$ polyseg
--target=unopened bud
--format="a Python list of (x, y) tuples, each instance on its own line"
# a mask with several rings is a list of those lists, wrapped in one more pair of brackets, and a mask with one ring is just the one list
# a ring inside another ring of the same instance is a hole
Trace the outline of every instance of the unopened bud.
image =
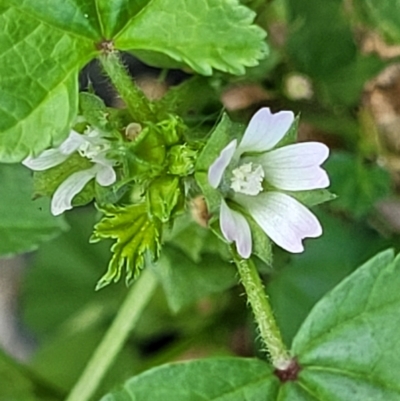
[(139, 135), (142, 130), (142, 128), (141, 124), (133, 122), (128, 125), (125, 130), (125, 134), (126, 138), (130, 141), (134, 141)]

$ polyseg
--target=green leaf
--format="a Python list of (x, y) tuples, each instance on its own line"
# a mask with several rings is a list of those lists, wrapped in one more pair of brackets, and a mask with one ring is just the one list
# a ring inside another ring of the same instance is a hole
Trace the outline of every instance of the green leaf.
[(47, 147), (59, 144), (68, 134), (71, 122), (77, 113), (78, 71), (97, 53), (93, 39), (101, 40), (101, 35), (96, 33), (95, 21), (90, 18), (86, 19), (83, 13), (93, 16), (93, 10), (87, 10), (82, 6), (84, 13), (77, 12), (81, 8), (74, 1), (52, 4), (31, 0), (22, 2), (6, 0), (6, 5), (0, 12), (0, 69), (2, 73), (0, 77), (1, 96), (0, 101), (0, 160), (4, 162), (19, 162), (30, 153), (37, 154)]
[(89, 238), (97, 218), (95, 208), (80, 208), (67, 212), (66, 217), (71, 229), (57, 238), (42, 245), (31, 260), (31, 268), (27, 269), (22, 281), (21, 292), (24, 298), (23, 313), (24, 324), (33, 332), (40, 342), (60, 331), (65, 334), (95, 324), (100, 320), (108, 322), (110, 314), (115, 314), (118, 302), (126, 293), (125, 285), (110, 286), (99, 293), (93, 291), (96, 281), (110, 257), (109, 245), (105, 242), (97, 244), (89, 244)]
[[(288, 52), (292, 58), (295, 68), (313, 78), (315, 90), (324, 103), (339, 104), (350, 107), (358, 105), (366, 81), (373, 78), (385, 65), (384, 61), (375, 56), (363, 56), (358, 53), (349, 19), (348, 12), (341, 1), (327, 0), (323, 9), (320, 8), (318, 0), (310, 0), (306, 2), (301, 2), (294, 0), (287, 0), (290, 31), (287, 43)], [(357, 1), (353, 3), (365, 3)]]
[(249, 401), (274, 400), (278, 391), (278, 380), (272, 374), (270, 367), (264, 362), (257, 360), (233, 358), (211, 359), (169, 364), (150, 370), (127, 381), (122, 390), (104, 396), (100, 401), (149, 401), (149, 390), (151, 394), (151, 401), (158, 401), (172, 400), (177, 401), (210, 401), (214, 400), (235, 401)]
[(359, 124), (350, 111), (340, 107), (340, 112), (334, 113), (330, 111), (321, 109), (322, 108), (316, 109), (315, 104), (303, 109), (302, 115), (305, 121), (313, 125), (314, 127), (327, 133), (333, 137), (339, 137), (341, 141), (349, 147), (353, 149), (357, 148), (360, 140), (359, 135)]
[(323, 189), (318, 190), (302, 191), (283, 191), (294, 198), (298, 200), (306, 206), (310, 207), (331, 201), (337, 198), (336, 194), (332, 194), (329, 190)]
[(0, 387), (0, 400), (27, 401), (39, 401), (37, 400), (48, 401), (64, 398), (65, 394), (52, 387), (48, 383), (41, 379), (40, 379), (24, 365), (20, 365), (8, 356), (0, 349), (0, 376), (2, 379), (2, 383)]
[[(57, 386), (67, 391), (73, 387), (102, 339), (107, 325), (105, 324), (101, 327), (96, 326), (88, 328), (84, 326), (72, 332), (66, 333), (59, 331), (57, 335), (42, 341), (40, 348), (36, 350), (35, 354), (30, 360), (30, 366), (42, 377), (52, 383), (57, 383)], [(139, 356), (132, 347), (124, 349), (118, 354), (96, 392), (97, 396), (95, 399), (99, 399), (102, 393), (112, 386), (114, 386), (124, 378), (126, 379), (138, 371)]]
[(398, 310), (400, 306), (400, 255), (394, 260), (393, 251), (386, 251), (376, 256), (347, 278), (317, 304), (300, 329), (293, 343), (292, 354), (297, 358), (300, 368), (297, 378), (286, 382), (280, 382), (268, 365), (260, 361), (231, 358), (225, 359), (212, 359), (170, 364), (152, 369), (129, 380), (122, 389), (103, 397), (102, 401), (133, 401), (147, 400), (150, 390), (154, 401), (170, 399), (178, 400), (247, 400), (314, 401), (318, 400), (351, 401), (398, 401), (400, 394), (400, 385), (397, 373), (400, 367), (400, 351), (396, 334)]
[(365, 87), (365, 83), (377, 75), (385, 67), (385, 62), (376, 56), (365, 56), (357, 55), (357, 57), (349, 64), (342, 67), (337, 64), (337, 69), (328, 76), (316, 82), (316, 90), (327, 103), (344, 105), (350, 107), (354, 107), (359, 104), (361, 95)]
[(200, 300), (208, 295), (221, 292), (231, 287), (237, 282), (236, 271), (233, 265), (220, 259), (217, 255), (209, 254), (202, 255), (200, 261), (196, 263), (191, 260), (180, 251), (170, 246), (163, 247), (163, 253), (158, 262), (152, 266), (161, 282), (167, 297), (168, 303), (172, 311), (176, 312), (188, 305)]
[(258, 60), (266, 55), (267, 49), (263, 40), (266, 34), (263, 30), (253, 24), (255, 13), (243, 6), (236, 0), (227, 1), (215, 0), (152, 0), (136, 17), (130, 20), (125, 27), (117, 36), (115, 42), (118, 49), (131, 51), (146, 62), (157, 66), (174, 67), (184, 63), (200, 74), (211, 75), (213, 68), (236, 74), (243, 74), (246, 67), (258, 65)]
[(359, 158), (349, 153), (340, 152), (332, 154), (325, 165), (331, 179), (331, 184), (330, 189), (335, 193), (339, 194), (339, 198), (330, 204), (331, 208), (341, 211), (349, 212), (356, 218), (362, 218), (372, 211), (376, 202), (390, 195), (391, 191), (391, 181), (389, 173), (376, 165), (368, 165)]
[(126, 275), (125, 279), (128, 285), (136, 276), (144, 265), (146, 253), (149, 253), (153, 261), (159, 257), (162, 223), (157, 219), (150, 220), (145, 203), (119, 207), (110, 205), (99, 208), (105, 215), (100, 222), (96, 224), (93, 234), (91, 238), (91, 242), (97, 242), (103, 239), (117, 239), (111, 249), (113, 255), (109, 263), (108, 270), (104, 276), (98, 282), (96, 289), (100, 289), (109, 284), (113, 281), (116, 282), (120, 279), (123, 269), (125, 269)]
[(55, 217), (50, 214), (50, 207), (48, 199), (32, 200), (31, 196), (32, 190), (32, 180), (29, 171), (22, 166), (0, 165), (0, 179), (2, 190), (2, 194), (0, 200), (0, 255), (5, 256), (9, 256), (20, 253), (27, 252), (37, 249), (40, 243), (50, 240), (60, 234), (63, 230), (67, 230), (68, 226), (62, 217)]
[(301, 327), (293, 342), (293, 354), (297, 355), (302, 369), (299, 376), (299, 385), (312, 394), (318, 394), (321, 399), (364, 401), (368, 399), (376, 401), (397, 401), (400, 397), (400, 383), (398, 379), (398, 372), (400, 368), (400, 349), (398, 345), (398, 313), (400, 306), (400, 257), (394, 258), (393, 251), (389, 250), (375, 256), (347, 278), (317, 304)]
[[(213, 67), (237, 74), (244, 73), (244, 67), (256, 65), (266, 52), (265, 32), (253, 24), (254, 13), (234, 0), (227, 2), (219, 0), (206, 0), (200, 3), (194, 0), (150, 0), (85, 1), (71, 0), (60, 3), (55, 0), (40, 2), (33, 0), (6, 0), (0, 9), (0, 65), (0, 85), (2, 92), (0, 100), (0, 160), (4, 162), (19, 162), (31, 153), (37, 155), (46, 148), (60, 144), (67, 136), (78, 109), (78, 73), (81, 68), (100, 53), (101, 44), (105, 41), (113, 41), (115, 48), (122, 50), (135, 50), (142, 54), (160, 54), (188, 65), (198, 72), (210, 75)], [(156, 65), (160, 56), (156, 56)]]
[(33, 0), (27, 0), (22, 2), (18, 0), (6, 0), (7, 5), (6, 7), (21, 14), (21, 18), (32, 18), (43, 24), (43, 28), (49, 29), (49, 35), (53, 35), (55, 31), (63, 32), (83, 41), (85, 37), (90, 40), (97, 40), (102, 38), (101, 25), (96, 7), (96, 2), (90, 1), (70, 0), (66, 1), (61, 4), (55, 0), (51, 0), (47, 3)]
[(400, 16), (397, 11), (400, 4), (399, 0), (382, 0), (378, 2), (371, 0), (362, 0), (354, 4), (361, 13), (363, 18), (367, 20), (371, 24), (374, 29), (379, 31), (384, 34), (387, 38), (393, 42), (398, 43), (400, 42)]
[(115, 0), (111, 1), (105, 0), (96, 0), (91, 2), (93, 8), (97, 8), (98, 17), (101, 24), (102, 34), (104, 38), (110, 40), (128, 24), (144, 7), (146, 7), (151, 0)]
[(188, 215), (183, 215), (175, 220), (172, 231), (166, 232), (164, 238), (167, 243), (180, 250), (194, 262), (196, 263), (200, 263), (204, 254), (214, 254), (216, 258), (218, 257), (226, 261), (231, 260), (231, 255), (227, 247), (219, 242), (215, 241), (215, 237), (211, 230), (203, 227), (192, 221)]
[(353, 35), (350, 25), (344, 14), (343, 5), (341, 1), (333, 0), (327, 0), (321, 9), (319, 0), (309, 0), (305, 2), (294, 0), (286, 0), (288, 11), (290, 29), (287, 44), (287, 49), (296, 68), (300, 71), (312, 77), (319, 78), (325, 78), (336, 72), (338, 65), (342, 67), (351, 63), (356, 56), (356, 46), (354, 42)]

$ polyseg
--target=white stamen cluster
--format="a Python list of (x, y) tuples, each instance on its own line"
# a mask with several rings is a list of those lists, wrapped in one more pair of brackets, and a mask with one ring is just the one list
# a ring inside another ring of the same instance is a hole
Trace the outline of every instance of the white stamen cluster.
[(254, 164), (250, 162), (242, 165), (236, 168), (232, 171), (231, 186), (230, 186), (235, 192), (240, 193), (247, 195), (254, 196), (258, 195), (263, 189), (262, 184), (264, 177), (264, 171), (261, 165)]

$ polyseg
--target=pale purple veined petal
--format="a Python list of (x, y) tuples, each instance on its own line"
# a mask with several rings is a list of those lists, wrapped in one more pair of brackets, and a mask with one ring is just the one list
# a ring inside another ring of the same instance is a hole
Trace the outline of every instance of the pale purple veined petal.
[(293, 253), (301, 253), (304, 249), (302, 242), (303, 239), (309, 237), (315, 238), (322, 234), (322, 228), (317, 218), (303, 205), (293, 198), (285, 194), (276, 192), (266, 192), (254, 197), (239, 195), (234, 199), (244, 207), (271, 240), (284, 249)]
[(228, 207), (223, 199), (221, 203), (220, 214), (220, 227), (223, 234), (226, 239), (230, 242), (235, 242), (237, 250), (240, 256), (246, 259), (250, 257), (252, 250), (252, 242), (251, 231), (248, 223), (245, 217), (241, 214), (233, 210)]
[(97, 167), (96, 181), (102, 186), (108, 186), (114, 183), (115, 182), (117, 177), (115, 172), (112, 166), (110, 165), (103, 164), (99, 164), (95, 167)]
[(51, 211), (53, 215), (58, 215), (62, 213), (66, 210), (72, 209), (72, 200), (85, 186), (88, 182), (96, 176), (97, 171), (96, 166), (92, 167), (92, 168), (74, 173), (65, 180), (57, 189), (54, 194), (52, 198), (51, 207)]
[(86, 142), (86, 140), (84, 136), (80, 134), (73, 130), (71, 130), (69, 135), (67, 139), (59, 146), (59, 152), (65, 154), (65, 155), (69, 155), (76, 151), (80, 146)]
[(242, 140), (238, 147), (238, 151), (242, 154), (245, 152), (264, 152), (274, 147), (283, 137), (289, 129), (294, 120), (294, 114), (290, 111), (283, 111), (273, 114), (269, 108), (262, 108), (253, 116), (245, 132)]
[(220, 153), (220, 154), (210, 167), (208, 171), (208, 180), (210, 184), (213, 188), (217, 188), (221, 181), (223, 175), (227, 167), (231, 161), (234, 155), (237, 145), (237, 140), (235, 139), (229, 143)]
[(276, 149), (256, 157), (249, 158), (254, 162), (262, 165), (264, 170), (265, 178), (269, 183), (280, 189), (294, 191), (318, 189), (328, 187), (330, 183), (329, 178), (325, 170), (318, 166), (327, 159), (329, 153), (329, 149), (325, 144), (314, 142), (307, 143), (299, 143)]
[(22, 164), (34, 171), (43, 171), (58, 165), (64, 162), (69, 156), (60, 152), (58, 148), (54, 149), (49, 149), (44, 151), (36, 157), (29, 156), (22, 161)]

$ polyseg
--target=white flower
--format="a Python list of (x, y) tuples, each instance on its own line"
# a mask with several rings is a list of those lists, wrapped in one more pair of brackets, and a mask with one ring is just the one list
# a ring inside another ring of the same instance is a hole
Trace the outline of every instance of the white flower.
[(91, 168), (74, 173), (65, 180), (56, 190), (52, 198), (51, 207), (51, 211), (53, 215), (58, 215), (62, 213), (66, 210), (72, 209), (72, 200), (85, 186), (88, 182), (94, 178), (102, 186), (107, 186), (113, 184), (116, 180), (116, 174), (113, 168), (114, 161), (106, 158), (105, 154), (110, 149), (110, 145), (109, 141), (102, 137), (100, 133), (93, 129), (89, 129), (84, 134), (80, 134), (72, 130), (66, 140), (57, 148), (46, 150), (36, 157), (28, 156), (22, 163), (33, 171), (42, 171), (58, 165), (64, 162), (72, 154), (77, 151), (81, 156), (90, 160), (94, 164)]
[[(236, 139), (229, 143), (210, 167), (208, 173), (208, 179), (211, 186), (220, 189), (244, 209), (276, 244), (289, 252), (298, 253), (304, 250), (302, 240), (307, 237), (319, 237), (323, 232), (318, 220), (306, 207), (292, 197), (280, 191), (299, 191), (325, 188), (329, 186), (329, 179), (326, 172), (319, 166), (328, 158), (329, 150), (327, 146), (318, 142), (298, 143), (273, 149), (285, 135), (294, 121), (294, 114), (288, 110), (272, 114), (269, 108), (262, 108), (252, 118), (239, 145)], [(252, 239), (249, 224), (244, 216), (239, 212), (230, 208), (223, 199), (220, 209), (220, 228), (227, 241), (236, 243), (238, 253), (244, 258), (249, 258), (252, 252)], [(273, 189), (264, 190), (265, 187)]]

